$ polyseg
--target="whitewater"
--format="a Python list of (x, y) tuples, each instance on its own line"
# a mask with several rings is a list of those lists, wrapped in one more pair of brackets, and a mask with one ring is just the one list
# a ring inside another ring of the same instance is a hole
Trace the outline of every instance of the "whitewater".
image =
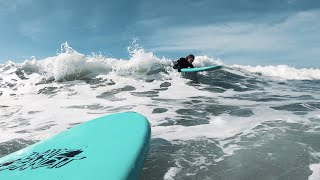
[(28, 59), (21, 63), (9, 61), (0, 65), (0, 158), (41, 140), (45, 139), (85, 121), (109, 114), (127, 111), (135, 111), (147, 117), (152, 127), (152, 134), (149, 154), (140, 177), (143, 180), (171, 179), (184, 180), (188, 179), (255, 180), (283, 179), (298, 180), (307, 179), (312, 180), (320, 178), (320, 72), (319, 67), (309, 68), (297, 68), (287, 65), (253, 66), (237, 64), (228, 64), (222, 60), (207, 56), (195, 56), (194, 67), (202, 67), (212, 65), (222, 65), (223, 69), (190, 74), (181, 74), (172, 68), (174, 59), (158, 57), (142, 48), (129, 48), (129, 59), (112, 58), (98, 54), (84, 55), (64, 43), (59, 54), (43, 59)]

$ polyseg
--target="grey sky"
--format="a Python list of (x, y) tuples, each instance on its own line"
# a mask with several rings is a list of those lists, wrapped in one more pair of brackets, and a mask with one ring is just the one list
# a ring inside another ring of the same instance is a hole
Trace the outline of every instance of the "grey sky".
[(156, 0), (114, 0), (104, 1), (100, 0), (86, 1), (88, 0), (68, 1), (58, 0), (54, 1), (44, 0), (16, 0), (8, 1), (0, 0), (0, 19), (1, 23), (0, 34), (1, 43), (0, 48), (0, 63), (10, 60), (21, 62), (25, 59), (35, 55), (38, 59), (55, 55), (59, 50), (62, 43), (67, 41), (75, 49), (81, 53), (86, 54), (93, 52), (101, 52), (106, 55), (118, 58), (128, 58), (127, 48), (134, 37), (138, 37), (140, 45), (147, 51), (153, 51), (159, 58), (163, 56), (174, 59), (190, 53), (197, 55), (206, 55), (220, 58), (226, 63), (261, 65), (287, 64), (296, 66), (319, 67), (320, 48), (320, 26), (318, 22), (320, 17), (320, 0), (270, 0), (266, 1), (256, 0), (200, 0), (196, 1), (188, 0), (171, 1), (167, 0), (160, 1)]

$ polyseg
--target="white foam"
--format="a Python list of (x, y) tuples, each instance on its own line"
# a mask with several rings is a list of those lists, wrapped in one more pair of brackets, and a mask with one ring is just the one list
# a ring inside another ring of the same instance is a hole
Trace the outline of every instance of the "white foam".
[(164, 180), (174, 180), (176, 175), (180, 170), (179, 168), (175, 167), (170, 167), (166, 174), (164, 176)]
[(256, 73), (260, 73), (265, 76), (281, 78), (287, 80), (316, 80), (320, 79), (320, 69), (309, 68), (305, 68), (299, 69), (291, 67), (287, 65), (267, 66), (253, 66), (235, 65), (229, 66), (233, 68), (238, 68), (249, 72)]
[(224, 64), (220, 59), (212, 58), (214, 57), (204, 56), (196, 56), (194, 61), (193, 64), (196, 67), (201, 67), (215, 65), (224, 65)]
[(62, 52), (56, 56), (46, 58), (42, 60), (30, 59), (32, 60), (27, 60), (20, 64), (14, 64), (18, 67), (27, 72), (34, 72), (39, 74), (44, 75), (45, 79), (53, 79), (57, 81), (63, 80), (69, 76), (79, 77), (84, 76), (88, 74), (92, 74), (94, 76), (101, 74), (107, 74), (112, 71), (117, 72), (118, 75), (129, 75), (136, 74), (134, 75), (142, 74), (145, 76), (148, 72), (159, 69), (163, 69), (166, 67), (171, 67), (172, 62), (164, 58), (158, 58), (150, 52), (146, 52), (142, 49), (134, 50), (136, 51), (131, 52), (131, 58), (127, 60), (105, 57), (100, 54), (93, 54), (89, 56), (84, 55), (74, 50), (65, 42), (62, 46)]
[[(135, 106), (131, 110), (144, 114), (150, 121), (152, 125), (152, 136), (173, 140), (177, 139), (188, 140), (200, 137), (217, 138), (225, 138), (250, 129), (260, 123), (266, 120), (278, 119), (295, 120), (291, 113), (278, 112), (271, 109), (265, 111), (266, 107), (263, 105), (256, 106), (255, 115), (249, 118), (233, 117), (226, 114), (218, 116), (212, 116), (209, 124), (205, 124), (187, 127), (185, 126), (171, 126), (170, 128), (156, 125), (163, 123), (167, 117), (171, 118), (177, 115), (176, 111), (181, 108), (185, 108), (185, 101), (194, 96), (213, 97), (222, 104), (229, 104), (241, 106), (254, 106), (256, 102), (241, 100), (223, 98), (226, 96), (232, 96), (240, 93), (229, 90), (222, 94), (199, 90), (192, 86), (186, 85), (188, 80), (180, 77), (179, 73), (173, 71), (152, 82), (148, 82), (132, 76), (123, 76), (116, 71), (112, 71), (107, 74), (98, 76), (101, 78), (108, 79), (112, 79), (116, 84), (111, 86), (107, 86), (91, 89), (89, 85), (83, 82), (69, 82), (76, 85), (69, 88), (64, 88), (65, 83), (58, 83), (44, 84), (35, 86), (36, 82), (40, 81), (42, 75), (35, 73), (26, 76), (30, 79), (17, 81), (22, 84), (14, 91), (11, 89), (2, 89), (3, 93), (0, 103), (11, 107), (20, 106), (22, 107), (18, 114), (6, 119), (6, 121), (12, 121), (21, 117), (30, 119), (31, 126), (3, 130), (2, 133), (7, 134), (6, 138), (1, 139), (1, 141), (17, 138), (42, 139), (62, 131), (69, 127), (71, 123), (82, 122), (106, 114), (114, 112), (101, 109), (94, 110), (86, 109), (78, 109), (66, 108), (70, 106), (88, 105), (97, 104), (106, 107), (111, 106), (120, 110), (127, 106)], [(159, 88), (163, 80), (171, 83), (167, 91), (159, 91), (158, 98), (169, 99), (175, 101), (171, 103), (161, 102), (157, 101), (156, 106), (148, 106), (154, 104), (154, 101), (147, 97), (139, 97), (131, 95), (130, 92), (120, 92), (114, 96), (127, 99), (124, 101), (112, 101), (96, 98), (100, 94), (113, 89), (121, 88), (127, 85), (133, 86), (137, 89), (132, 92), (141, 92)], [(48, 95), (38, 94), (39, 90), (46, 87), (58, 87), (58, 92), (53, 98), (48, 98)], [(42, 123), (46, 122), (53, 120), (57, 125), (45, 131), (35, 131), (35, 129), (40, 128)], [(103, 60), (92, 58), (86, 59), (86, 63), (90, 62), (96, 66), (105, 61), (118, 61), (102, 57)], [(154, 107), (160, 107), (169, 109), (166, 113), (156, 114), (152, 114)], [(28, 63), (53, 64), (49, 60), (39, 61), (33, 60)], [(31, 135), (13, 133), (22, 130), (32, 131)], [(14, 99), (9, 95), (13, 92), (17, 94)], [(36, 114), (29, 114), (30, 111), (41, 111)], [(122, 60), (135, 64), (133, 60)], [(71, 93), (78, 93), (72, 96), (67, 95)], [(236, 149), (231, 147), (230, 153)], [(149, 54), (146, 59), (153, 57)], [(143, 52), (139, 52), (141, 56), (144, 56)], [(160, 60), (154, 57), (154, 61)], [(132, 68), (137, 66), (130, 65)], [(39, 67), (47, 67), (45, 66), (36, 66)], [(4, 76), (9, 78), (9, 75)]]
[(319, 180), (320, 174), (320, 164), (313, 164), (309, 165), (310, 170), (311, 168), (312, 173), (309, 177), (308, 180)]

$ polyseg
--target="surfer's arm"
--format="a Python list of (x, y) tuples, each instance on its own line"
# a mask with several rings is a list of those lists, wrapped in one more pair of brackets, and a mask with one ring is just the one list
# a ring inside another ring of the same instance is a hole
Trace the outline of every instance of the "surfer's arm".
[(173, 68), (178, 70), (178, 72), (181, 72), (181, 67), (178, 65), (174, 65)]
[(179, 64), (179, 60), (175, 61), (174, 60), (174, 64), (173, 68), (176, 69), (181, 69), (180, 65)]

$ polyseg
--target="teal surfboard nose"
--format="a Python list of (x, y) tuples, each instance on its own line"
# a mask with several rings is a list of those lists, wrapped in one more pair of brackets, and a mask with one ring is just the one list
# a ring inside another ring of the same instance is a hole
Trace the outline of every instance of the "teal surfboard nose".
[(100, 180), (111, 180), (138, 179), (139, 175), (148, 152), (149, 143), (151, 131), (148, 120), (140, 114), (133, 112), (125, 112), (105, 116), (83, 123), (54, 136), (50, 139), (44, 140), (0, 159), (0, 179), (7, 180), (60, 180), (86, 180), (91, 179)]

